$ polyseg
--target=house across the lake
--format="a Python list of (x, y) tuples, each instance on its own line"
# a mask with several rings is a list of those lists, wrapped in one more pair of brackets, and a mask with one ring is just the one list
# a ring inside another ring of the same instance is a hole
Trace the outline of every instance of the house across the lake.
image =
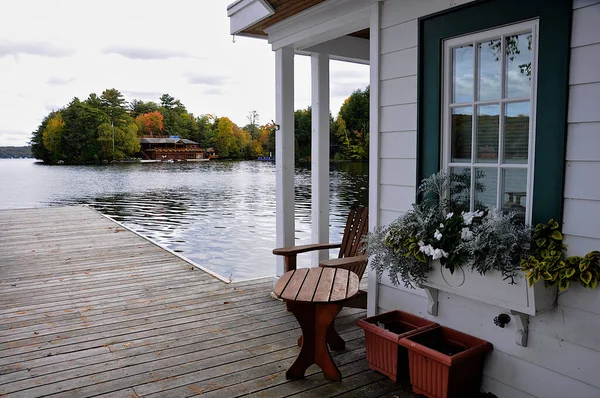
[[(154, 136), (150, 137), (144, 137), (140, 138), (141, 149), (140, 151), (142, 158), (146, 160), (169, 161), (201, 161), (209, 159), (209, 152), (200, 147), (199, 143), (187, 139), (183, 139), (176, 136)], [(214, 155), (214, 150), (211, 151)]]

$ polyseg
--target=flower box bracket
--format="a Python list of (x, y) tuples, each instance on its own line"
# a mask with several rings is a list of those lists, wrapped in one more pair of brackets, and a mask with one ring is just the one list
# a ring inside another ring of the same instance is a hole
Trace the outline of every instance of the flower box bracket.
[(515, 340), (516, 344), (523, 347), (527, 347), (528, 337), (529, 315), (516, 311), (512, 310), (510, 312), (515, 319), (517, 324), (517, 330), (515, 336)]
[(439, 290), (435, 288), (429, 286), (423, 285), (418, 286), (425, 291), (428, 300), (427, 313), (433, 316), (438, 316), (438, 300)]

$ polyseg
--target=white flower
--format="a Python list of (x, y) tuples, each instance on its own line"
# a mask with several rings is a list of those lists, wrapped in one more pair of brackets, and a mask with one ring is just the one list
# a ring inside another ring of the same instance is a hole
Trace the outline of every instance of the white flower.
[(446, 219), (451, 219), (449, 218), (453, 217), (454, 213), (452, 212), (451, 212), (446, 215)]
[(421, 246), (419, 250), (425, 254), (426, 255), (431, 255), (434, 249), (433, 248), (431, 245), (423, 245), (425, 246)]
[(434, 238), (438, 240), (439, 241), (444, 236), (439, 232), (440, 231), (436, 229), (436, 230), (434, 234)]
[(471, 225), (473, 216), (472, 218), (472, 216), (471, 213), (465, 213), (467, 214), (463, 214), (463, 220), (465, 225)]
[(439, 228), (444, 228), (444, 224), (442, 223), (440, 223), (439, 226)]
[(478, 217), (482, 217), (484, 213), (482, 212), (484, 211), (476, 211), (474, 212), (462, 213), (464, 223), (466, 224), (464, 225), (471, 225), (473, 218)]
[(461, 239), (465, 240), (469, 240), (473, 237), (473, 233), (468, 227), (464, 227), (461, 231)]
[(448, 257), (448, 253), (441, 249), (435, 249), (432, 254), (433, 261), (439, 259), (443, 257), (447, 258)]
[(418, 246), (423, 247), (424, 246), (424, 242), (421, 240), (418, 242)]

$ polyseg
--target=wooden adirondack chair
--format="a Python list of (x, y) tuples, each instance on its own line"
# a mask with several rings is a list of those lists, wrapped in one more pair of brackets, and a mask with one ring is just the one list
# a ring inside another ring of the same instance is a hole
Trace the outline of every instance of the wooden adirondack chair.
[(362, 239), (368, 230), (368, 208), (359, 208), (352, 209), (349, 214), (341, 243), (335, 244), (312, 244), (283, 248), (274, 249), (273, 253), (277, 255), (281, 255), (285, 257), (285, 271), (295, 270), (297, 265), (297, 255), (301, 253), (310, 252), (316, 250), (326, 250), (336, 248), (340, 248), (339, 254), (337, 259), (322, 261), (318, 266), (345, 268), (357, 274), (361, 279), (366, 269), (367, 261), (367, 257), (361, 253), (364, 246)]
[[(367, 266), (368, 259), (366, 255), (362, 254), (362, 250), (364, 247), (363, 237), (368, 231), (368, 207), (359, 207), (351, 210), (348, 216), (346, 225), (341, 243), (335, 244), (312, 244), (283, 248), (278, 248), (273, 250), (274, 255), (283, 255), (285, 259), (285, 272), (295, 270), (297, 266), (297, 254), (320, 250), (326, 250), (336, 248), (340, 248), (338, 258), (319, 262), (319, 267), (326, 267), (343, 268), (351, 271), (357, 274), (360, 282), (364, 274)], [(359, 291), (358, 299), (343, 304), (346, 306), (362, 308), (366, 308), (366, 292)]]

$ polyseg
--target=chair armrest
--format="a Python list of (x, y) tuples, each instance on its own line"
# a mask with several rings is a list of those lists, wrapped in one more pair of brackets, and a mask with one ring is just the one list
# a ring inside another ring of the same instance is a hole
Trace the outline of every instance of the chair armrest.
[(277, 248), (273, 250), (273, 254), (287, 256), (317, 250), (332, 249), (341, 247), (341, 244), (312, 244), (296, 246), (284, 248)]
[(358, 276), (360, 282), (364, 274), (367, 266), (368, 258), (366, 255), (360, 255), (358, 256), (340, 258), (323, 261), (319, 262), (319, 267), (327, 267), (340, 268), (345, 269), (354, 273)]
[(365, 255), (361, 255), (359, 256), (340, 258), (338, 258), (322, 261), (319, 264), (320, 267), (332, 267), (343, 268), (347, 269), (352, 266), (362, 264), (369, 258)]

